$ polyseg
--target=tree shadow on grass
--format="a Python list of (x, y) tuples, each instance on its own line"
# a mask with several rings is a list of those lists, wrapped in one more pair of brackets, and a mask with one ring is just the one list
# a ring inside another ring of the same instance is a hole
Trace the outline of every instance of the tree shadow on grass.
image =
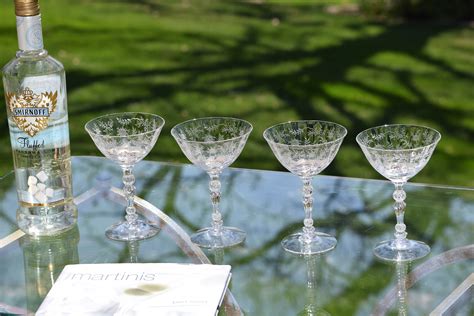
[[(346, 36), (339, 34), (340, 28), (329, 34), (331, 45), (309, 45), (310, 40), (317, 41), (326, 31), (327, 17), (312, 19), (307, 17), (312, 7), (293, 7), (231, 3), (222, 3), (205, 9), (228, 17), (244, 17), (241, 27), (244, 31), (227, 37), (217, 34), (190, 29), (168, 32), (165, 43), (183, 44), (187, 51), (175, 56), (167, 55), (171, 62), (169, 66), (164, 65), (143, 69), (100, 72), (92, 73), (85, 69), (76, 68), (68, 71), (68, 93), (89, 88), (96, 83), (109, 84), (129, 93), (107, 102), (92, 96), (89, 104), (80, 104), (69, 111), (74, 116), (89, 116), (94, 113), (125, 110), (132, 104), (155, 104), (159, 102), (168, 102), (174, 113), (166, 113), (172, 125), (179, 122), (179, 113), (186, 112), (188, 117), (225, 114), (229, 109), (216, 109), (215, 112), (175, 100), (176, 96), (184, 93), (214, 99), (239, 95), (246, 96), (264, 93), (277, 97), (279, 109), (258, 106), (245, 110), (235, 109), (235, 114), (251, 120), (262, 115), (268, 118), (255, 123), (263, 127), (275, 123), (271, 111), (291, 111), (300, 119), (318, 119), (345, 122), (349, 132), (345, 146), (356, 147), (354, 139), (358, 132), (371, 126), (395, 122), (404, 117), (410, 117), (418, 121), (440, 126), (452, 136), (464, 142), (474, 138), (474, 131), (457, 122), (470, 114), (467, 110), (446, 108), (425, 94), (431, 91), (420, 89), (413, 81), (416, 74), (409, 69), (375, 64), (372, 59), (379, 54), (387, 52), (407, 56), (416, 61), (430, 66), (454, 80), (474, 81), (473, 74), (455, 68), (443, 60), (437, 59), (425, 52), (426, 45), (432, 39), (443, 32), (461, 29), (460, 25), (422, 24), (408, 24), (392, 25), (372, 24), (357, 18), (353, 22), (342, 21), (343, 30), (353, 32), (356, 36)], [(405, 90), (414, 97), (407, 98), (358, 77), (354, 79), (349, 75), (356, 67), (390, 75)], [(137, 35), (137, 40), (131, 42), (127, 37), (127, 47), (139, 52), (144, 42), (160, 41), (159, 30)], [(365, 100), (354, 102), (350, 91), (357, 91), (381, 101), (382, 106), (376, 108)], [(336, 175), (346, 175), (344, 166), (332, 164), (326, 172)], [(271, 28), (268, 20), (273, 17), (284, 20), (284, 25)], [(251, 135), (251, 141), (261, 146), (266, 146), (260, 135)], [(335, 93), (327, 87), (347, 87), (351, 90), (345, 93)], [(269, 149), (267, 155), (258, 158), (269, 165), (274, 160)], [(364, 33), (367, 26), (380, 29), (375, 35)], [(244, 153), (241, 161), (249, 162), (257, 157)], [(94, 41), (94, 31), (83, 31), (82, 37), (90, 35), (89, 40)], [(172, 11), (165, 4), (158, 8), (165, 14)], [(171, 81), (156, 81), (156, 77), (175, 78)], [(107, 30), (115, 41), (122, 36)], [(141, 1), (144, 6), (155, 5), (154, 1)], [(365, 111), (373, 113), (369, 119), (360, 114)], [(143, 88), (147, 93), (138, 93), (138, 87)], [(157, 58), (142, 53), (143, 58)], [(136, 80), (131, 84), (123, 82), (128, 80)], [(6, 125), (1, 129), (6, 131)]]

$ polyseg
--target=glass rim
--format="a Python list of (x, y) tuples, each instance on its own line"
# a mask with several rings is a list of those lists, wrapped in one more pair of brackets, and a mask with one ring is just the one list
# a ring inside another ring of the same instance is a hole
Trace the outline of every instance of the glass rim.
[[(356, 138), (356, 142), (362, 147), (367, 148), (371, 150), (385, 152), (401, 152), (418, 150), (424, 148), (435, 145), (440, 141), (442, 137), (441, 133), (434, 128), (422, 125), (412, 124), (386, 124), (382, 125), (371, 127), (364, 130), (357, 134)], [(414, 127), (434, 131), (437, 138), (432, 142), (426, 145), (405, 149), (389, 149), (377, 148), (366, 145), (362, 143), (360, 139), (362, 134), (369, 132), (371, 130), (383, 127), (395, 127), (398, 126)]]
[[(145, 112), (120, 112), (116, 113), (112, 113), (99, 116), (94, 118), (90, 120), (84, 125), (84, 129), (91, 135), (96, 135), (100, 137), (113, 138), (121, 138), (125, 137), (145, 135), (150, 133), (154, 133), (163, 127), (165, 123), (165, 119), (162, 117), (156, 114)], [(128, 114), (140, 114), (153, 117), (158, 119), (159, 123), (158, 127), (152, 130), (145, 132), (137, 133), (133, 134), (129, 134), (125, 136), (117, 135), (106, 135), (95, 132), (89, 128), (90, 124), (95, 121), (101, 119), (109, 117), (117, 117)]]
[[(179, 123), (174, 126), (173, 127), (170, 132), (173, 137), (177, 140), (182, 140), (188, 143), (202, 144), (206, 144), (226, 142), (236, 140), (243, 137), (247, 136), (252, 132), (253, 128), (252, 124), (246, 120), (238, 118), (230, 117), (223, 117), (214, 116), (210, 117), (203, 117), (190, 119)], [(248, 125), (249, 129), (245, 134), (226, 139), (219, 140), (213, 141), (199, 141), (187, 140), (180, 137), (179, 136), (176, 131), (178, 128), (186, 124), (197, 121), (212, 120), (214, 119), (222, 119), (234, 121), (238, 121), (243, 122)]]
[[(346, 128), (342, 125), (334, 122), (321, 120), (292, 120), (284, 122), (278, 123), (269, 127), (264, 130), (263, 135), (264, 139), (269, 143), (286, 146), (291, 147), (302, 147), (321, 146), (326, 145), (337, 142), (345, 138), (346, 137), (348, 132)], [(291, 123), (302, 123), (305, 122), (310, 122), (329, 123), (329, 124), (337, 126), (343, 129), (344, 132), (343, 135), (334, 140), (325, 142), (323, 143), (315, 144), (299, 145), (295, 145), (278, 142), (269, 139), (267, 135), (269, 132), (269, 130), (281, 125), (285, 125)]]

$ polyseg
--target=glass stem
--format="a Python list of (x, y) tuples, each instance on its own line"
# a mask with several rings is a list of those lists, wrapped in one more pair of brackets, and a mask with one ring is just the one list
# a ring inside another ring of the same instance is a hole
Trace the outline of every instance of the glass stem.
[(209, 173), (210, 179), (209, 185), (210, 195), (213, 210), (212, 215), (212, 225), (211, 234), (218, 236), (222, 234), (223, 222), (221, 214), (219, 208), (221, 183), (219, 179), (219, 173)]
[(135, 188), (134, 184), (135, 182), (135, 178), (132, 172), (132, 168), (133, 167), (129, 166), (122, 167), (123, 171), (123, 178), (122, 178), (124, 186), (123, 189), (125, 196), (127, 206), (126, 207), (126, 215), (125, 217), (128, 223), (130, 228), (136, 228), (136, 221), (138, 217), (136, 213), (136, 209), (134, 205)]
[(404, 201), (406, 197), (406, 194), (403, 188), (404, 183), (395, 183), (395, 190), (393, 194), (393, 198), (395, 201), (393, 207), (396, 215), (397, 223), (395, 226), (395, 234), (394, 232), (395, 240), (395, 244), (396, 248), (401, 250), (405, 248), (407, 244), (406, 236), (407, 236), (406, 230), (406, 226), (404, 223), (404, 213), (406, 205)]
[(313, 198), (312, 196), (313, 192), (313, 188), (311, 178), (302, 178), (303, 183), (303, 187), (302, 191), (303, 195), (303, 202), (305, 214), (303, 233), (302, 238), (304, 242), (310, 244), (313, 239), (315, 235), (315, 229), (313, 225), (312, 213), (313, 205)]

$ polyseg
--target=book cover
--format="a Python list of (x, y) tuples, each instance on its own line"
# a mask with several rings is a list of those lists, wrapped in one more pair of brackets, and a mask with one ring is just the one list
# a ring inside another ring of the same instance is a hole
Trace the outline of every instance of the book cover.
[(208, 316), (216, 315), (231, 276), (230, 272), (231, 267), (227, 265), (205, 265), (156, 263), (134, 264), (79, 264), (66, 266), (38, 310), (36, 315), (121, 315)]

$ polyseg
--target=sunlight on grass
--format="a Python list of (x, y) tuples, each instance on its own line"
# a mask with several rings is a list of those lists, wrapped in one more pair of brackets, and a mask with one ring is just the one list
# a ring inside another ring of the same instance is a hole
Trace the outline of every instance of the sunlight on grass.
[[(325, 174), (380, 178), (365, 161), (354, 139), (357, 133), (368, 127), (395, 122), (409, 122), (428, 125), (441, 129), (443, 138), (429, 165), (416, 177), (415, 181), (474, 186), (474, 169), (472, 165), (472, 140), (474, 136), (473, 90), (474, 76), (474, 31), (470, 26), (430, 23), (384, 24), (370, 21), (360, 15), (328, 14), (324, 9), (325, 5), (351, 2), (347, 1), (319, 1), (312, 6), (305, 2), (274, 1), (261, 4), (232, 2), (192, 1), (88, 1), (42, 0), (45, 44), (51, 54), (59, 58), (65, 65), (67, 77), (72, 149), (74, 155), (99, 154), (83, 129), (84, 123), (98, 115), (119, 111), (146, 111), (161, 114), (166, 120), (166, 125), (156, 147), (147, 159), (187, 162), (168, 132), (172, 126), (181, 121), (200, 116), (221, 115), (241, 117), (250, 121), (255, 126), (249, 142), (234, 166), (283, 170), (261, 137), (264, 129), (272, 124), (293, 119), (319, 119), (339, 122), (349, 128), (349, 134), (333, 164), (326, 170)], [(1, 63), (6, 64), (17, 48), (12, 3), (1, 3), (0, 8)], [(3, 121), (0, 153), (3, 158), (0, 174), (12, 168), (6, 116), (4, 110), (0, 115)]]

